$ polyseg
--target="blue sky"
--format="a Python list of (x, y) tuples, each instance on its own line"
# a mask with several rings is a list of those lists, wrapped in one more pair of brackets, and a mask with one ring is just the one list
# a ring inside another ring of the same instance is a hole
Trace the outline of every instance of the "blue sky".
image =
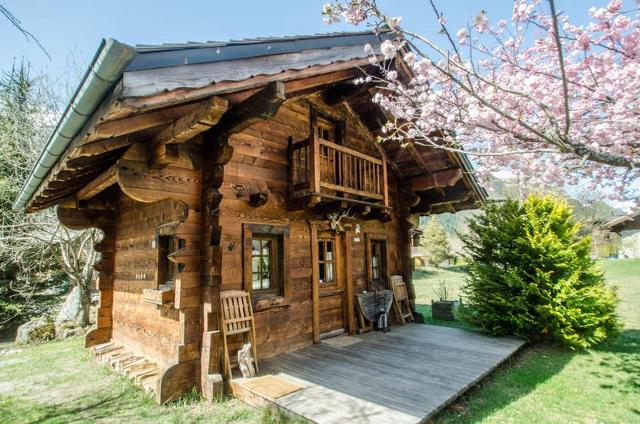
[[(101, 2), (93, 0), (3, 0), (3, 4), (19, 18), (26, 29), (30, 31), (40, 40), (52, 57), (48, 59), (33, 42), (29, 42), (5, 20), (0, 20), (0, 70), (7, 70), (15, 59), (19, 62), (22, 58), (30, 62), (35, 70), (47, 72), (60, 77), (69, 67), (70, 60), (84, 65), (91, 59), (102, 37), (111, 37), (128, 44), (156, 44), (167, 42), (218, 40), (274, 35), (304, 34), (344, 30), (355, 30), (353, 26), (343, 24), (328, 26), (323, 23), (320, 14), (322, 6), (327, 0), (172, 0), (112, 0)], [(457, 29), (481, 9), (485, 9), (492, 20), (508, 17), (512, 6), (512, 0), (438, 0), (452, 28)], [(402, 16), (404, 25), (425, 35), (433, 36), (437, 31), (427, 0), (380, 0), (381, 6), (395, 16)], [(557, 0), (557, 5), (577, 22), (584, 22), (587, 18), (586, 10), (591, 5), (604, 5), (604, 0), (594, 0), (587, 2), (572, 0)]]

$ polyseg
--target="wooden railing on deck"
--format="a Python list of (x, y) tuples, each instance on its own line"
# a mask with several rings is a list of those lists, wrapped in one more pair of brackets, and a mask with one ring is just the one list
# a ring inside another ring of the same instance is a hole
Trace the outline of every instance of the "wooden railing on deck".
[(302, 191), (313, 194), (319, 194), (328, 190), (337, 194), (348, 194), (358, 196), (377, 203), (382, 203), (387, 207), (387, 187), (386, 182), (387, 176), (386, 161), (365, 154), (351, 148), (318, 138), (314, 138), (311, 144), (308, 139), (290, 145), (291, 187), (292, 198)]

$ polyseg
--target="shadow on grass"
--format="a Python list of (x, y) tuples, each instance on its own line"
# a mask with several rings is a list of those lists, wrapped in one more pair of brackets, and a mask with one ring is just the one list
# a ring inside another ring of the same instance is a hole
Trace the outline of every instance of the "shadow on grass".
[(454, 320), (452, 321), (434, 319), (432, 316), (432, 308), (430, 304), (416, 304), (416, 311), (423, 315), (425, 324), (435, 325), (449, 327), (460, 328), (469, 330), (478, 331), (468, 322), (463, 320), (459, 311), (457, 307), (454, 310)]
[(3, 398), (0, 402), (0, 409), (5, 410), (2, 415), (5, 422), (20, 423), (34, 423), (47, 422), (56, 423), (91, 422), (105, 418), (113, 417), (114, 411), (118, 411), (127, 406), (127, 402), (122, 400), (122, 396), (116, 395), (98, 399), (92, 394), (75, 399), (71, 402), (67, 402), (52, 404), (48, 404), (32, 401), (26, 401), (22, 399), (13, 397)]
[(471, 423), (482, 422), (510, 404), (526, 396), (532, 392), (562, 371), (577, 353), (546, 345), (529, 345), (508, 359), (489, 376), (468, 391), (436, 416), (433, 422), (442, 423)]
[[(599, 364), (605, 370), (612, 371), (612, 373), (599, 373), (593, 372), (597, 377), (601, 377), (605, 382), (601, 383), (600, 387), (607, 389), (615, 389), (627, 393), (640, 393), (640, 330), (636, 329), (629, 329), (622, 331), (618, 339), (608, 341), (595, 349), (597, 351), (603, 353), (604, 357)], [(640, 411), (635, 412), (640, 415)]]

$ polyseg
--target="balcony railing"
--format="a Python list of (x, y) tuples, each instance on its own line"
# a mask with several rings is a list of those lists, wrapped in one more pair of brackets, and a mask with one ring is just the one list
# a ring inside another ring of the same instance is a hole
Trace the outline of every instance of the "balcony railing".
[(306, 140), (290, 144), (290, 163), (291, 197), (297, 197), (310, 194), (326, 195), (351, 200), (366, 201), (384, 206), (388, 206), (386, 161), (362, 153), (356, 150), (328, 141), (315, 137), (310, 141)]

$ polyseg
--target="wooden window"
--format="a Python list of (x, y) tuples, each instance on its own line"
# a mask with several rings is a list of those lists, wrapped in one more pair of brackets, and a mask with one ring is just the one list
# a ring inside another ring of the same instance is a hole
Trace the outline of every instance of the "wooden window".
[(319, 239), (318, 243), (319, 269), (319, 285), (334, 285), (337, 281), (336, 277), (335, 256), (335, 244), (333, 239)]
[(252, 292), (254, 300), (262, 298), (289, 297), (288, 263), (289, 226), (254, 224), (243, 224), (243, 274), (244, 290)]
[(318, 139), (342, 145), (345, 132), (345, 122), (342, 120), (338, 120), (316, 109), (313, 109), (310, 117), (312, 130), (314, 134)]
[(371, 258), (371, 272), (373, 280), (378, 280), (382, 279), (384, 270), (383, 261), (384, 242), (379, 240), (374, 240), (371, 244), (371, 251), (372, 249)]
[(365, 234), (366, 242), (367, 272), (369, 286), (369, 290), (374, 290), (388, 287), (387, 248), (386, 237), (382, 234)]
[(168, 259), (168, 255), (184, 247), (184, 240), (178, 238), (174, 236), (166, 235), (159, 235), (157, 238), (157, 285), (159, 289), (174, 287), (175, 280), (180, 269), (177, 264)]
[(327, 120), (319, 118), (317, 122), (315, 130), (317, 137), (323, 140), (331, 142), (336, 142), (336, 136), (335, 125), (331, 122)]
[(279, 254), (279, 244), (278, 236), (258, 234), (253, 233), (252, 242), (252, 289), (254, 293), (259, 291), (263, 292), (280, 293), (282, 285), (282, 283), (279, 277), (281, 268)]

